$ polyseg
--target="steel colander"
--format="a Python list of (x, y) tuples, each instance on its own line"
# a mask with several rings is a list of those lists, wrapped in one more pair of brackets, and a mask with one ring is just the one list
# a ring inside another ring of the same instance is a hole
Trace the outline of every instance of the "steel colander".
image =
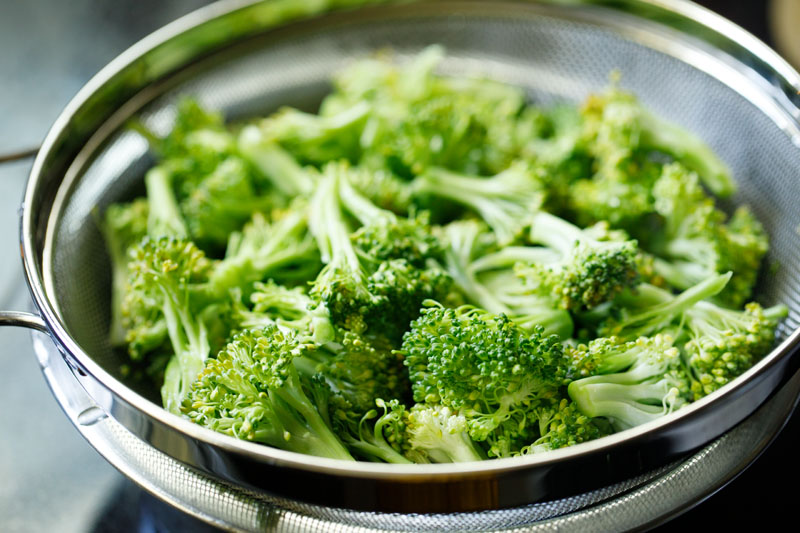
[[(691, 3), (675, 0), (432, 1), (428, 2), (341, 0), (240, 2), (223, 1), (177, 21), (138, 43), (98, 74), (74, 99), (50, 131), (32, 171), (22, 210), (22, 260), (39, 314), (4, 313), (1, 321), (26, 325), (49, 333), (91, 401), (76, 417), (88, 425), (107, 416), (147, 448), (223, 487), (323, 509), (339, 509), (345, 516), (359, 516), (358, 511), (421, 513), (485, 511), (558, 501), (556, 509), (603, 499), (643, 483), (680, 458), (712, 441), (752, 414), (796, 369), (800, 289), (800, 212), (793, 207), (800, 194), (800, 96), (800, 76), (767, 47), (736, 26)], [(765, 305), (785, 303), (791, 312), (778, 331), (780, 343), (770, 355), (729, 386), (663, 419), (603, 439), (538, 456), (455, 465), (401, 465), (355, 464), (299, 455), (218, 435), (162, 410), (155, 391), (127, 381), (119, 371), (124, 358), (108, 344), (110, 269), (96, 217), (108, 205), (143, 193), (142, 175), (153, 162), (144, 139), (126, 127), (134, 116), (159, 133), (169, 130), (177, 97), (189, 94), (233, 120), (267, 114), (285, 104), (312, 111), (329, 89), (330, 75), (354, 59), (390, 47), (401, 62), (433, 42), (446, 46), (441, 73), (486, 75), (525, 88), (535, 103), (576, 102), (607, 85), (612, 70), (621, 73), (621, 86), (636, 93), (647, 107), (697, 133), (731, 166), (740, 188), (732, 204), (748, 203), (771, 235), (772, 247), (754, 297)]]

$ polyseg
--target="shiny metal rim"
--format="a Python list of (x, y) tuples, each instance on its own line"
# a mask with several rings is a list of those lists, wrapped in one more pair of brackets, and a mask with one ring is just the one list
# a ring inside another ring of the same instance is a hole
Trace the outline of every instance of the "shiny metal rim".
[[(265, 497), (254, 499), (252, 494), (222, 485), (179, 464), (174, 460), (143, 443), (132, 450), (130, 433), (114, 420), (94, 413), (93, 401), (81, 387), (65, 363), (43, 334), (33, 334), (33, 344), (49, 387), (72, 423), (90, 444), (113, 466), (145, 490), (174, 507), (214, 526), (232, 531), (268, 530), (273, 531), (325, 531), (333, 528), (341, 532), (371, 531), (362, 524), (332, 523), (320, 517), (281, 507), (280, 503)], [(641, 484), (608, 500), (545, 520), (532, 522), (523, 526), (489, 530), (504, 531), (608, 530), (624, 531), (649, 529), (697, 505), (730, 482), (759, 456), (779, 432), (795, 408), (800, 390), (800, 372), (793, 378), (754, 414), (734, 429), (703, 448), (668, 467), (645, 477)], [(194, 498), (171, 487), (168, 481), (153, 474), (154, 469), (163, 472), (178, 471), (201, 488), (200, 492), (210, 496)], [(239, 507), (217, 515), (211, 508), (213, 495), (239, 503)], [(631, 511), (642, 508), (650, 510), (644, 514)], [(724, 461), (714, 460), (725, 455)]]
[[(158, 406), (142, 398), (109, 375), (86, 355), (67, 332), (45, 287), (36, 251), (42, 228), (35, 225), (33, 211), (22, 209), (21, 236), (24, 268), (34, 300), (55, 341), (64, 348), (80, 369), (107, 388), (124, 402), (162, 424), (176, 429), (192, 438), (204, 441), (221, 449), (275, 464), (341, 476), (377, 479), (400, 479), (420, 481), (436, 477), (497, 473), (562, 462), (587, 453), (595, 453), (642, 437), (655, 429), (695, 418), (719, 399), (734, 395), (752, 379), (764, 374), (792, 353), (800, 340), (800, 331), (795, 331), (768, 356), (739, 379), (737, 384), (717, 392), (685, 409), (659, 421), (569, 449), (555, 451), (544, 457), (513, 458), (468, 465), (379, 465), (364, 463), (352, 465), (315, 457), (299, 457), (294, 453), (271, 449), (255, 444), (236, 441), (201, 428), (166, 412)], [(706, 43), (720, 48), (720, 42), (729, 44), (729, 55), (719, 56), (724, 68), (712, 74), (724, 77), (736, 72), (749, 79), (758, 74), (751, 92), (746, 95), (757, 99), (758, 105), (770, 104), (770, 117), (781, 119), (780, 126), (797, 140), (798, 111), (791, 97), (792, 90), (800, 89), (800, 76), (765, 45), (733, 24), (695, 5), (681, 1), (631, 1), (627, 2), (575, 2), (592, 6), (621, 5), (616, 8), (646, 7), (681, 18), (680, 23), (687, 23), (686, 17), (695, 17), (694, 25), (704, 30), (703, 37)], [(33, 166), (25, 197), (25, 206), (32, 203), (48, 160), (76, 116), (93, 96), (128, 66), (153, 50), (199, 25), (260, 4), (230, 0), (213, 5), (182, 18), (141, 41), (111, 63), (89, 82), (70, 104), (51, 129)], [(738, 56), (747, 57), (749, 67), (735, 62)], [(672, 52), (685, 59), (686, 49), (679, 47)], [(760, 72), (753, 70), (756, 66), (766, 69)]]

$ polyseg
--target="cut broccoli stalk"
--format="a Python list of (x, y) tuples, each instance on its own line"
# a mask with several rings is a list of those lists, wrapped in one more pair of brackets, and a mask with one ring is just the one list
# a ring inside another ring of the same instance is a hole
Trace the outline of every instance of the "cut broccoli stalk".
[(492, 177), (461, 175), (439, 168), (432, 168), (417, 178), (414, 183), (416, 195), (430, 195), (448, 199), (471, 209), (478, 213), (494, 231), (500, 244), (508, 244), (518, 237), (528, 224), (531, 216), (542, 204), (544, 186), (538, 176), (526, 165), (517, 163), (506, 170)]
[(148, 202), (148, 235), (155, 238), (167, 236), (172, 237), (183, 238), (188, 236), (188, 231), (172, 187), (172, 173), (164, 164), (150, 169), (145, 176)]
[(652, 338), (643, 337), (627, 343), (616, 343), (613, 339), (601, 338), (591, 342), (588, 347), (583, 347), (588, 353), (589, 364), (594, 368), (595, 375), (570, 382), (568, 388), (569, 395), (583, 414), (590, 417), (607, 417), (618, 431), (645, 423), (670, 413), (688, 403), (689, 379), (683, 370), (679, 350), (673, 346), (673, 340), (670, 336), (657, 335)]
[(605, 337), (617, 336), (629, 340), (635, 339), (641, 336), (649, 336), (667, 328), (685, 311), (700, 301), (713, 297), (725, 288), (731, 276), (730, 272), (725, 274), (713, 275), (702, 282), (676, 296), (668, 292), (646, 284), (641, 284), (635, 293), (624, 295), (619, 302), (622, 308), (622, 318), (611, 320), (600, 329), (599, 334)]
[(242, 129), (237, 141), (239, 151), (259, 172), (262, 176), (268, 179), (275, 189), (290, 198), (302, 195), (307, 196), (311, 194), (315, 186), (315, 181), (310, 173), (301, 167), (293, 157), (276, 143), (266, 139), (263, 131), (256, 126), (250, 125)]

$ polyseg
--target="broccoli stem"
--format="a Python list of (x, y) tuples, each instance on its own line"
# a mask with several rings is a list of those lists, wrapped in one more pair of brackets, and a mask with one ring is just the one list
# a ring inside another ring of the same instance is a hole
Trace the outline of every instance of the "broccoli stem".
[(642, 294), (642, 299), (637, 298), (636, 293), (624, 297), (622, 303), (638, 307), (642, 310), (634, 310), (611, 330), (603, 332), (608, 335), (619, 335), (632, 338), (651, 335), (663, 329), (679, 315), (700, 301), (713, 297), (724, 289), (733, 274), (729, 272), (725, 274), (714, 275), (676, 296), (672, 296), (669, 292), (643, 284), (638, 289)]
[(304, 196), (309, 195), (313, 192), (315, 181), (288, 152), (275, 143), (266, 139), (258, 126), (250, 125), (243, 129), (238, 139), (238, 146), (240, 154), (254, 165), (260, 174), (269, 179), (273, 186), (287, 197)]
[(542, 244), (557, 251), (564, 257), (570, 257), (575, 247), (578, 242), (596, 242), (587, 237), (581, 229), (566, 221), (558, 217), (542, 211), (535, 214), (531, 223), (530, 236), (531, 241), (537, 243)]
[(205, 326), (201, 321), (196, 320), (189, 311), (186, 300), (179, 298), (177, 289), (169, 286), (165, 280), (161, 287), (164, 298), (162, 309), (165, 319), (169, 337), (175, 354), (168, 364), (165, 374), (165, 379), (161, 391), (163, 405), (168, 410), (176, 414), (180, 414), (180, 406), (191, 385), (203, 369), (205, 361), (210, 356), (210, 347)]
[(188, 236), (188, 231), (180, 211), (177, 200), (172, 189), (172, 173), (162, 166), (156, 166), (146, 173), (145, 181), (149, 206), (148, 223), (148, 235), (155, 237), (169, 236), (182, 238)]
[(300, 440), (306, 445), (317, 449), (300, 452), (319, 456), (337, 459), (353, 460), (352, 456), (327, 424), (316, 408), (302, 391), (296, 371), (291, 372), (284, 386), (270, 390), (270, 395), (274, 395), (300, 414), (305, 424), (300, 424), (295, 414), (284, 418), (285, 426), (290, 434), (289, 438), (290, 446), (293, 438)]
[(338, 193), (341, 201), (345, 208), (365, 226), (392, 223), (397, 220), (396, 215), (390, 211), (382, 209), (373, 204), (371, 201), (355, 190), (347, 176), (344, 172), (340, 172)]
[(720, 158), (700, 138), (688, 131), (676, 125), (661, 119), (643, 109), (640, 113), (641, 134), (640, 143), (644, 146), (665, 152), (696, 172), (708, 189), (713, 193), (722, 197), (728, 197), (736, 191), (736, 185), (732, 178), (730, 170)]

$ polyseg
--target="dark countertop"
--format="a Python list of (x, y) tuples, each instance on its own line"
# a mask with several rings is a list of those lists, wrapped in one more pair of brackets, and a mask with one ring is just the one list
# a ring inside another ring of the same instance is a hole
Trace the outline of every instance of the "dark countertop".
[[(0, 368), (0, 401), (8, 407), (0, 411), (0, 528), (7, 533), (48, 531), (71, 532), (98, 531), (109, 532), (194, 530), (206, 528), (181, 515), (160, 519), (164, 505), (138, 490), (107, 463), (78, 435), (53, 399), (36, 364), (27, 331), (5, 327), (0, 332)], [(0, 61), (0, 155), (37, 146), (65, 104), (97, 70), (135, 41), (169, 21), (208, 2), (204, 0), (150, 0), (105, 2), (85, 0), (62, 2), (41, 0), (30, 2), (5, 2), (0, 17)], [(800, 416), (795, 416), (770, 448), (735, 481), (695, 509), (661, 526), (666, 531), (690, 528), (711, 519), (717, 526), (734, 528), (756, 523), (765, 528), (777, 527), (793, 508), (795, 491), (781, 490), (778, 480), (791, 482), (800, 471), (800, 459), (795, 449), (800, 433)], [(17, 251), (17, 210), (31, 160), (0, 164), (0, 224), (7, 229), (0, 235), (0, 309), (27, 309), (30, 305)], [(764, 2), (733, 2), (707, 0), (703, 2), (769, 41)], [(24, 413), (7, 408), (24, 404)]]

